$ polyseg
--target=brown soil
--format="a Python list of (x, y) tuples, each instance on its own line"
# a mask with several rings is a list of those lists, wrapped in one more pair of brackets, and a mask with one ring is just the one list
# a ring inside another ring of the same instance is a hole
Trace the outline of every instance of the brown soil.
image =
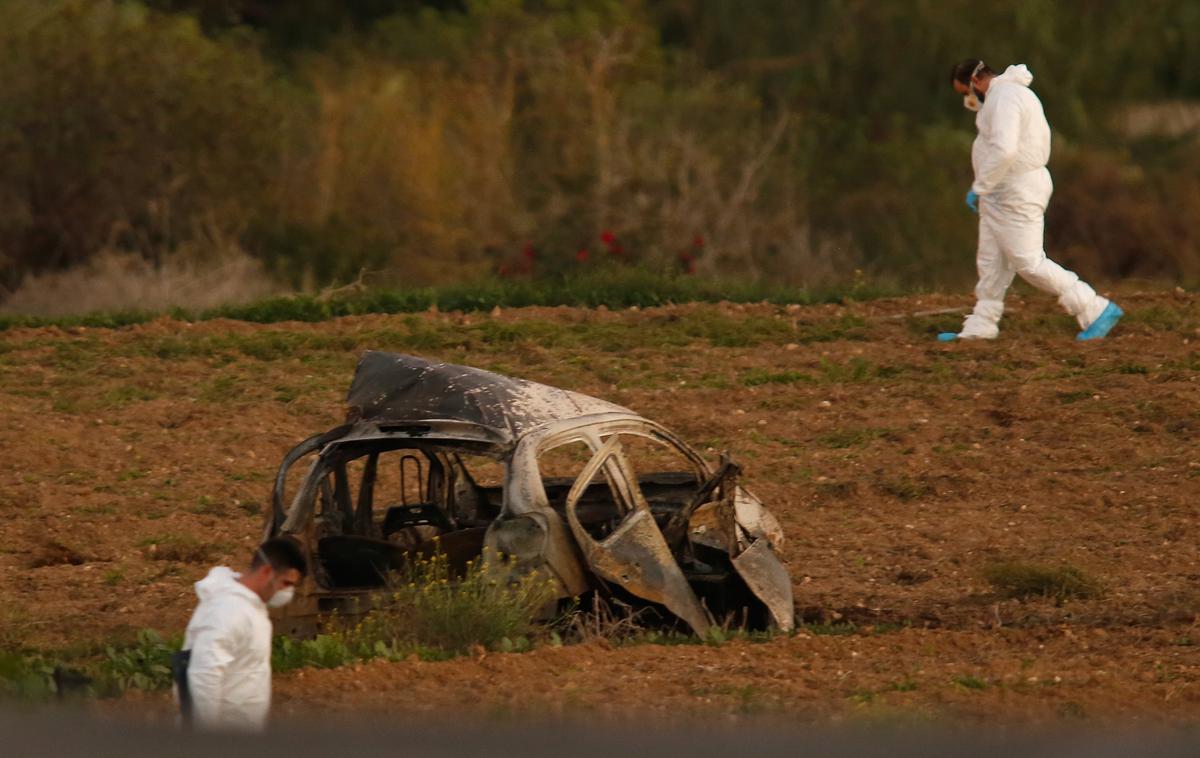
[[(665, 423), (701, 449), (729, 449), (745, 467), (744, 481), (781, 519), (800, 612), (812, 623), (854, 622), (859, 632), (712, 646), (571, 647), (442, 663), (382, 663), (279, 677), (279, 708), (289, 715), (324, 709), (599, 715), (616, 719), (708, 714), (822, 721), (862, 713), (1035, 720), (1098, 716), (1194, 721), (1200, 710), (1196, 520), (1200, 487), (1200, 299), (1188, 294), (1124, 293), (1119, 299), (1130, 315), (1108, 341), (1077, 344), (1072, 324), (1040, 295), (1014, 300), (1000, 341), (941, 345), (931, 335), (958, 322), (955, 314), (914, 315), (968, 304), (965, 298), (929, 297), (825, 307), (679, 306), (635, 312), (529, 309), (486, 315), (364, 316), (315, 325), (160, 321), (128, 329), (14, 330), (0, 336), (0, 443), (6, 475), (0, 478), (0, 643), (45, 648), (88, 645), (128, 637), (141, 627), (179, 632), (194, 601), (190, 585), (215, 563), (241, 563), (258, 537), (275, 465), (297, 440), (340, 421), (342, 397), (358, 353), (368, 347), (401, 350), (493, 368), (610, 399)], [(1075, 567), (1100, 583), (1103, 592), (1091, 599), (1005, 599), (981, 577), (988, 564), (1013, 560)], [(687, 345), (657, 343), (656, 336), (699, 321), (745, 328), (697, 336)], [(572, 330), (574, 341), (546, 340), (544, 327)]]

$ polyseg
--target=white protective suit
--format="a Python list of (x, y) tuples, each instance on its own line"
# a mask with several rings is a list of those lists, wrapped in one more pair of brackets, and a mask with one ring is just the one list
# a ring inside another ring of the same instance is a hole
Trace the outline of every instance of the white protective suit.
[(200, 601), (187, 627), (183, 648), (192, 652), (188, 668), (188, 683), (193, 703), (193, 723), (197, 728), (248, 731), (259, 731), (265, 727), (271, 699), (271, 647), (272, 627), (266, 604), (252, 591), (236, 580), (240, 575), (225, 567), (217, 567), (194, 586)]
[(1046, 165), (1050, 155), (1051, 132), (1040, 101), (1029, 87), (1033, 77), (1025, 65), (1016, 65), (992, 79), (976, 121), (978, 135), (971, 150), (975, 179), (972, 189), (979, 195), (980, 226), (977, 253), (978, 283), (976, 289), (977, 302), (972, 313), (966, 318), (959, 338), (996, 338), (1005, 294), (1016, 273), (1038, 289), (1057, 295), (1059, 303), (1085, 330), (1105, 309), (1109, 302), (1073, 273), (1047, 258), (1043, 248), (1044, 215), (1053, 187)]

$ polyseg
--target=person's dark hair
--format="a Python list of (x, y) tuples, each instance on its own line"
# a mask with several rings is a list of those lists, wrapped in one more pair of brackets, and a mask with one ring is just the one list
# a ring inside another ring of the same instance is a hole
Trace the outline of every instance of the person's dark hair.
[(995, 73), (988, 65), (978, 58), (967, 58), (954, 65), (951, 72), (951, 83), (958, 82), (968, 87), (973, 74), (979, 77), (986, 74), (995, 75)]
[(269, 561), (270, 565), (277, 571), (294, 568), (299, 572), (302, 578), (307, 575), (308, 567), (308, 562), (300, 545), (293, 539), (289, 537), (277, 537), (268, 540), (261, 544), (255, 553), (251, 563), (251, 569), (257, 569)]

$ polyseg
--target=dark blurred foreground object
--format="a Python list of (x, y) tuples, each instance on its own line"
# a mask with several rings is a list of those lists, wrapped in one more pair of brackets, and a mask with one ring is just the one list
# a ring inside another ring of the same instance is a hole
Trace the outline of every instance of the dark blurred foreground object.
[(429, 758), (494, 756), (604, 758), (625, 754), (653, 755), (657, 758), (753, 755), (757, 758), (828, 755), (889, 758), (955, 756), (969, 754), (974, 758), (1018, 755), (1027, 758), (1105, 758), (1109, 756), (1195, 756), (1195, 737), (1183, 731), (1107, 732), (1091, 724), (1070, 732), (1005, 735), (960, 728), (938, 732), (910, 729), (857, 731), (821, 729), (787, 730), (762, 727), (721, 730), (704, 727), (662, 732), (653, 728), (604, 729), (561, 723), (527, 727), (507, 726), (477, 727), (429, 722), (412, 731), (349, 722), (314, 730), (311, 722), (277, 724), (267, 737), (181, 732), (168, 723), (155, 727), (109, 719), (100, 721), (74, 710), (33, 714), (23, 710), (0, 713), (0, 724), (5, 756), (51, 755), (57, 758), (120, 756), (124, 758), (158, 757), (289, 758), (312, 755), (417, 755)]
[(61, 701), (76, 697), (82, 698), (90, 694), (90, 690), (93, 680), (81, 672), (56, 666), (51, 674), (58, 700)]

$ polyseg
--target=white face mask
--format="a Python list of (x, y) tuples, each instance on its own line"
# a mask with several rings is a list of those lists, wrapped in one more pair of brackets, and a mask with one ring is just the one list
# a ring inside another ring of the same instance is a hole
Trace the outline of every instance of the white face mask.
[(279, 590), (274, 593), (267, 602), (268, 607), (273, 608), (279, 608), (285, 606), (293, 600), (295, 591), (295, 587), (287, 587)]
[(974, 112), (978, 112), (982, 105), (983, 99), (976, 90), (972, 83), (974, 79), (985, 66), (984, 62), (980, 61), (976, 66), (968, 80), (967, 85), (969, 92), (964, 96), (963, 103), (965, 109)]
[[(279, 589), (273, 593), (266, 603), (269, 608), (279, 608), (285, 606), (293, 600), (295, 592), (295, 586)], [(259, 549), (258, 554), (264, 563), (272, 568), (272, 573), (277, 575), (277, 573), (266, 555)]]

